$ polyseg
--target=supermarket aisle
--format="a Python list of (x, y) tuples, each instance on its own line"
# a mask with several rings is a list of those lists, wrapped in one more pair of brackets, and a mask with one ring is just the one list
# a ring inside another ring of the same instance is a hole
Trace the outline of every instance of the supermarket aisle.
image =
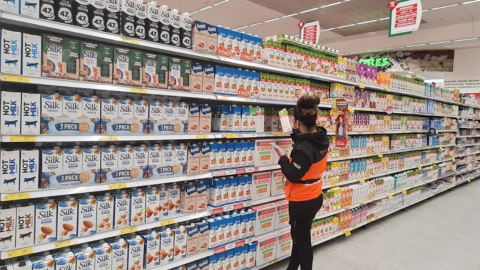
[[(480, 192), (480, 180), (476, 180), (471, 183), (467, 183), (393, 215), (352, 232), (352, 236), (338, 238), (314, 248), (314, 270), (328, 270), (332, 269), (341, 270), (378, 270), (382, 269), (398, 270), (402, 269), (419, 270), (450, 270), (454, 269), (473, 270), (480, 270), (480, 261), (477, 256), (480, 252), (480, 246), (478, 242), (480, 238), (480, 201), (477, 196)], [(287, 259), (264, 269), (271, 270), (286, 269)]]

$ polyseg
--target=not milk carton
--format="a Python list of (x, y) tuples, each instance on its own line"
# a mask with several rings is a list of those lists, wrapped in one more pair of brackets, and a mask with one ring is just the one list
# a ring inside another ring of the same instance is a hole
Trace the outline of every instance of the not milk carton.
[(41, 53), (42, 40), (41, 36), (27, 34), (23, 32), (23, 43), (22, 50), (23, 48), (22, 59), (22, 69), (21, 73), (25, 76), (37, 77), (41, 77), (41, 59), (42, 51)]
[(40, 114), (41, 98), (40, 94), (30, 93), (22, 93), (21, 124), (21, 134), (30, 135), (35, 135), (40, 134)]
[(17, 208), (16, 215), (16, 239), (15, 243), (16, 243), (15, 247), (18, 248), (33, 246), (35, 241), (34, 242), (35, 237), (34, 233), (35, 227), (35, 206), (31, 203), (24, 204), (19, 204), (15, 207)]
[(20, 158), (20, 154), (19, 150), (7, 151), (2, 149), (0, 152), (0, 163), (1, 168), (0, 181), (0, 189), (3, 192), (15, 192), (19, 191), (20, 183), (19, 185), (20, 179), (19, 168)]
[(39, 1), (41, 0), (30, 0), (28, 1), (21, 1), (20, 6), (20, 14), (26, 16), (37, 18), (39, 18), (39, 12), (40, 8)]
[(20, 191), (37, 190), (39, 185), (39, 150), (37, 149), (35, 150), (21, 150), (20, 155)]
[(2, 91), (1, 96), (1, 134), (5, 135), (14, 134), (20, 134), (21, 122), (20, 124), (21, 116), (21, 93), (17, 92), (12, 92)]
[[(1, 36), (1, 48), (2, 48), (0, 56), (1, 62), (0, 71), (3, 73), (18, 75), (21, 75), (21, 69), (22, 65), (21, 61), (22, 51), (22, 41), (21, 43), (22, 34), (19, 32), (15, 32), (2, 29)], [(17, 6), (16, 13), (18, 13), (18, 4), (19, 0), (15, 0), (13, 1), (3, 1), (0, 5), (0, 9), (6, 10), (4, 8), (10, 5), (7, 3), (15, 2)]]
[(9, 250), (15, 248), (16, 226), (16, 211), (17, 211), (15, 206), (10, 206), (4, 205), (6, 206), (0, 206), (0, 239), (3, 241), (0, 241), (0, 250)]

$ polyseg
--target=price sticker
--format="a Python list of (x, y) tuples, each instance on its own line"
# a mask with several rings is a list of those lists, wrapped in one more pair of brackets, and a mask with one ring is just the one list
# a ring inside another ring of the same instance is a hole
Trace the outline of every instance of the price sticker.
[(366, 220), (366, 224), (368, 224), (372, 222), (370, 221), (372, 220), (368, 219)]
[(442, 147), (440, 144), (439, 149), (443, 149), (443, 145)]
[(226, 173), (226, 175), (232, 175), (236, 174), (236, 170), (227, 170)]
[(454, 157), (451, 158), (452, 162), (455, 162), (456, 161)]
[(109, 190), (111, 190), (122, 189), (127, 188), (127, 183), (117, 183), (113, 184), (109, 184), (108, 186)]
[(422, 170), (422, 167), (420, 166), (417, 167), (418, 170)]
[(240, 135), (236, 133), (226, 133), (228, 134), (224, 134), (224, 137), (229, 139), (233, 138), (237, 138), (241, 136)]
[(336, 187), (337, 186), (337, 182), (332, 182), (331, 185), (331, 187)]
[(357, 228), (357, 226), (355, 224), (352, 228), (352, 230), (356, 230)]
[(19, 193), (5, 194), (4, 193), (2, 201), (11, 201), (18, 200), (29, 199), (30, 197), (30, 193), (28, 192), (21, 192), (23, 193)]
[(148, 93), (148, 89), (144, 88), (131, 88), (131, 92), (137, 93), (141, 93), (145, 94)]
[(346, 237), (347, 237), (351, 235), (351, 231), (348, 229), (344, 231)]
[(288, 135), (286, 135), (282, 132), (277, 132), (273, 134), (275, 135), (273, 136), (280, 136), (278, 137), (286, 136)]
[(121, 38), (123, 39), (121, 40), (127, 43), (133, 44), (137, 44), (137, 45), (139, 44), (139, 40), (128, 37), (126, 37), (122, 36)]
[(439, 133), (438, 130), (435, 130), (435, 134), (438, 134)]
[(378, 156), (379, 158), (383, 158), (383, 154), (382, 153), (378, 153)]
[(273, 259), (275, 260), (270, 261), (270, 264), (274, 264), (278, 262), (278, 259)]
[(99, 136), (99, 139), (97, 140), (102, 141), (118, 141), (118, 136)]
[(359, 182), (361, 183), (365, 183), (365, 180), (363, 178), (359, 178)]
[(375, 216), (375, 220), (378, 220), (380, 218), (377, 216)]
[(362, 201), (359, 203), (364, 205), (368, 203), (365, 201)]
[(23, 256), (28, 255), (33, 253), (33, 248), (31, 247), (26, 247), (28, 248), (24, 248), (10, 251), (7, 252), (7, 258), (11, 258)]
[(405, 196), (407, 193), (408, 192), (404, 189), (403, 188), (402, 192)]
[(196, 135), (196, 139), (207, 139), (208, 137), (208, 135), (204, 134), (202, 135)]
[(354, 108), (352, 107), (348, 107), (348, 111), (352, 113), (354, 113)]
[(387, 194), (387, 196), (389, 199), (393, 199), (393, 195), (391, 194)]
[(359, 83), (358, 86), (360, 89), (364, 89), (365, 87), (363, 83)]
[(63, 241), (55, 242), (55, 248), (61, 248), (69, 246), (75, 245), (77, 244), (76, 239), (72, 239)]
[(36, 136), (10, 136), (10, 142), (35, 142), (36, 140)]
[(163, 226), (167, 226), (175, 223), (175, 220), (173, 219), (170, 219), (166, 220), (160, 221), (160, 225)]
[(132, 227), (121, 229), (120, 233), (121, 235), (126, 234), (128, 234), (133, 233), (138, 231), (138, 229), (135, 225), (135, 227)]
[(9, 82), (27, 83), (30, 83), (30, 78), (21, 76), (6, 75), (2, 75), (2, 81)]
[(471, 181), (471, 179), (468, 179), (467, 182), (470, 183)]
[(391, 91), (389, 87), (385, 87), (385, 89), (384, 87), (385, 91), (390, 92)]

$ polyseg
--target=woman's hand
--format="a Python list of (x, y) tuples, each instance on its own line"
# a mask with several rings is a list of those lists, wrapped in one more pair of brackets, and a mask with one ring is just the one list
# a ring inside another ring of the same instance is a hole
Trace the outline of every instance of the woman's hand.
[(276, 143), (271, 143), (272, 146), (275, 151), (280, 158), (282, 156), (285, 155), (285, 153), (282, 148), (275, 144)]

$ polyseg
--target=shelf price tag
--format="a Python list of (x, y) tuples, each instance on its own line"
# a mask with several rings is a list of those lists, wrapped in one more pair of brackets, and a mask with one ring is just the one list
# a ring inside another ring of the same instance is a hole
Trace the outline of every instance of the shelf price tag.
[(127, 43), (135, 44), (139, 44), (139, 40), (127, 37), (122, 36), (121, 38), (122, 40), (123, 41)]
[(354, 113), (354, 108), (352, 107), (348, 107), (348, 111), (352, 113)]
[(235, 133), (227, 133), (223, 135), (225, 136), (224, 137), (229, 139), (233, 138), (237, 138), (240, 137), (239, 134)]
[(393, 195), (391, 194), (387, 194), (387, 196), (389, 199), (393, 199)]
[(21, 76), (6, 75), (2, 75), (2, 81), (9, 82), (29, 83), (30, 83), (30, 78)]
[(407, 193), (408, 192), (404, 189), (403, 188), (402, 192), (405, 196)]
[(361, 183), (365, 183), (365, 180), (363, 178), (359, 178), (359, 182)]
[(271, 261), (270, 260), (269, 264), (274, 264), (278, 262), (278, 259), (275, 259)]
[(385, 89), (384, 87), (385, 91), (390, 92), (391, 91), (389, 87), (385, 87)]
[(455, 162), (456, 161), (454, 157), (451, 158), (452, 162)]
[(355, 224), (352, 228), (352, 230), (356, 230), (357, 228), (357, 226)]
[(443, 145), (442, 147), (440, 144), (439, 149), (443, 149)]
[(101, 141), (118, 141), (118, 136), (99, 136), (98, 140)]
[(18, 200), (29, 199), (30, 197), (30, 193), (28, 192), (25, 192), (21, 193), (16, 193), (8, 194), (4, 194), (2, 200), (5, 201), (11, 201)]
[(470, 177), (467, 181), (469, 184), (471, 181)]
[(383, 158), (383, 154), (382, 153), (378, 153), (378, 156), (379, 158)]
[(36, 136), (10, 136), (10, 142), (35, 142), (36, 140)]
[(136, 93), (144, 93), (142, 94), (148, 93), (148, 89), (144, 88), (131, 88), (131, 92)]
[(331, 185), (331, 187), (336, 187), (337, 185), (337, 183), (336, 182), (332, 182)]
[(138, 231), (138, 229), (135, 225), (135, 227), (132, 227), (121, 229), (120, 233), (121, 235), (126, 234), (128, 234), (133, 233)]
[(346, 237), (347, 237), (351, 235), (351, 231), (348, 229), (344, 231)]
[(160, 221), (160, 225), (163, 226), (167, 226), (175, 223), (175, 220), (173, 219), (170, 219), (166, 220)]
[(284, 136), (288, 136), (286, 135), (282, 132), (277, 132), (273, 134), (275, 135), (273, 136), (280, 136), (278, 137)]
[(122, 189), (127, 188), (127, 183), (117, 183), (113, 184), (109, 184), (108, 186), (109, 190), (111, 190)]
[(71, 240), (67, 240), (56, 242), (55, 243), (55, 248), (61, 248), (69, 246), (76, 245), (77, 243), (76, 244), (76, 239), (69, 239)]
[(11, 258), (23, 256), (28, 255), (33, 253), (33, 249), (32, 247), (28, 247), (26, 248), (9, 251), (7, 253), (7, 258)]
[(363, 83), (359, 83), (358, 86), (360, 89), (364, 89), (365, 87)]
[(422, 170), (422, 167), (420, 166), (417, 167), (418, 170)]
[(208, 137), (208, 135), (204, 134), (202, 135), (196, 135), (196, 139), (207, 139)]
[(372, 222), (370, 221), (372, 220), (368, 219), (366, 220), (366, 224), (368, 224)]

